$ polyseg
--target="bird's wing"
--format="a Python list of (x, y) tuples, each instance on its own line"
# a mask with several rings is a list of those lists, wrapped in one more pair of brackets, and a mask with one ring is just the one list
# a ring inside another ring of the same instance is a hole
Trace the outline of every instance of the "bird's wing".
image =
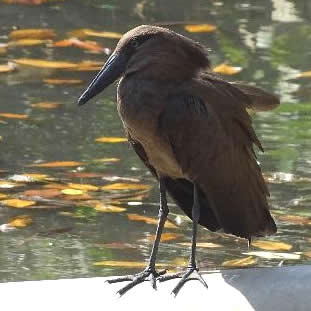
[(279, 99), (275, 96), (257, 87), (252, 86), (241, 82), (231, 82), (231, 84), (237, 88), (249, 97), (251, 102), (249, 106), (249, 108), (253, 109), (255, 111), (267, 111), (272, 110), (276, 108), (280, 105), (280, 103)]
[[(185, 213), (188, 217), (192, 219), (193, 192), (193, 184), (189, 181), (185, 179), (174, 179), (169, 177), (165, 177), (165, 186), (167, 191), (172, 198), (175, 202)], [(198, 196), (201, 203), (201, 209), (200, 214), (202, 215), (201, 219), (199, 223), (207, 228), (212, 231), (216, 231), (220, 229), (220, 226), (212, 209), (208, 208), (208, 203), (204, 194), (202, 191), (199, 191)], [(149, 163), (148, 157), (142, 145), (131, 137), (129, 133), (127, 133), (128, 139), (134, 150), (138, 156), (145, 165), (150, 171), (154, 177), (158, 179), (157, 173), (153, 166)]]
[(191, 181), (196, 183), (203, 192), (220, 225), (226, 233), (230, 233), (243, 237), (259, 236), (274, 233), (277, 229), (270, 215), (266, 198), (268, 192), (253, 150), (253, 143), (262, 149), (259, 141), (252, 127), (250, 118), (246, 111), (248, 100), (240, 90), (229, 84), (219, 80), (194, 81), (186, 87), (182, 88), (169, 98), (166, 107), (159, 120), (159, 129), (163, 139), (167, 139), (171, 145), (175, 156), (184, 173)]

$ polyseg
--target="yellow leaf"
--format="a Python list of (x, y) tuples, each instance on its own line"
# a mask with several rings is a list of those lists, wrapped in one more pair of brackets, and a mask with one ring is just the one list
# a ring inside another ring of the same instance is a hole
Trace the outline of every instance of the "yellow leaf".
[[(94, 265), (96, 266), (100, 266), (104, 265), (105, 266), (118, 267), (137, 268), (142, 268), (146, 267), (147, 264), (145, 262), (129, 261), (110, 261), (106, 260), (108, 261), (95, 262)], [(157, 262), (156, 267), (161, 268), (165, 268), (166, 266), (166, 264), (158, 263)]]
[(100, 32), (101, 31), (97, 31), (90, 29), (79, 29), (69, 33), (70, 36), (74, 37), (83, 38), (87, 36), (91, 36), (107, 38), (112, 39), (120, 39), (122, 36), (122, 34), (120, 33), (104, 31)]
[(69, 195), (80, 195), (85, 193), (81, 190), (75, 189), (63, 189), (60, 191), (64, 194)]
[(71, 69), (73, 70), (76, 71), (97, 71), (101, 69), (104, 64), (104, 62), (87, 61), (83, 61), (79, 63), (78, 63), (76, 68)]
[(17, 174), (10, 176), (9, 179), (10, 181), (19, 182), (32, 182), (43, 181), (47, 180), (50, 181), (54, 179), (45, 174), (30, 173), (26, 173), (24, 174), (20, 174), (22, 175)]
[(56, 102), (41, 102), (37, 103), (31, 104), (31, 107), (35, 108), (46, 109), (53, 109), (58, 108), (63, 104)]
[(261, 249), (268, 250), (288, 250), (292, 249), (292, 245), (283, 242), (271, 241), (258, 240), (252, 242), (251, 245)]
[(78, 166), (83, 164), (82, 162), (70, 161), (56, 161), (54, 162), (50, 162), (35, 164), (30, 165), (30, 166), (35, 167), (73, 167)]
[(0, 181), (0, 188), (7, 189), (13, 188), (18, 186), (22, 186), (24, 184), (20, 184), (4, 181)]
[(22, 40), (12, 41), (7, 44), (10, 46), (32, 46), (37, 45), (44, 44), (48, 42), (47, 40), (33, 39), (20, 39)]
[(240, 72), (242, 69), (242, 67), (233, 67), (226, 64), (221, 64), (213, 68), (213, 72), (218, 73), (220, 73), (226, 75), (233, 75)]
[(99, 163), (114, 162), (118, 162), (121, 160), (118, 158), (103, 158), (99, 159), (94, 159), (93, 162)]
[(78, 66), (76, 63), (61, 61), (52, 61), (39, 59), (21, 58), (19, 59), (15, 59), (14, 62), (21, 65), (26, 65), (31, 66), (44, 68), (59, 69), (69, 69), (74, 68)]
[(34, 201), (25, 200), (15, 199), (8, 199), (6, 200), (1, 201), (1, 204), (3, 204), (10, 207), (21, 208), (23, 208), (31, 206), (37, 203)]
[(32, 223), (32, 218), (30, 216), (26, 215), (20, 215), (22, 216), (18, 216), (11, 219), (10, 220), (8, 224), (11, 226), (18, 228), (26, 227)]
[(106, 185), (101, 187), (102, 190), (145, 190), (150, 189), (150, 185), (138, 184), (119, 183), (113, 183), (115, 184)]
[(4, 65), (0, 65), (0, 73), (4, 73), (11, 72), (15, 70), (16, 70), (17, 66), (16, 64), (12, 62), (8, 62), (8, 63)]
[(0, 113), (0, 117), (6, 118), (19, 119), (28, 119), (29, 117), (28, 115), (24, 114), (7, 113), (6, 113)]
[(222, 263), (222, 266), (227, 267), (243, 267), (247, 266), (252, 265), (255, 263), (256, 263), (256, 259), (253, 258), (253, 256), (251, 256), (247, 257), (238, 259), (229, 260)]
[(304, 255), (311, 258), (311, 251), (306, 251), (308, 252), (303, 252), (303, 256)]
[(48, 84), (58, 85), (71, 84), (79, 84), (83, 83), (83, 81), (79, 79), (43, 79), (43, 83), (44, 82)]
[(8, 196), (6, 194), (0, 193), (0, 200), (2, 200), (6, 198)]
[(96, 203), (95, 209), (101, 212), (105, 212), (114, 213), (114, 212), (118, 213), (126, 211), (126, 208), (124, 208), (117, 206), (102, 203), (98, 203), (97, 205)]
[[(152, 224), (156, 225), (158, 224), (158, 220), (157, 218), (153, 218), (133, 213), (128, 213), (127, 215), (129, 220), (140, 221), (142, 221), (148, 224)], [(177, 227), (176, 225), (168, 221), (166, 221), (165, 226), (165, 228), (169, 228), (176, 229)]]
[(57, 36), (53, 29), (19, 29), (21, 30), (17, 30), (10, 32), (9, 37), (12, 40), (33, 39), (52, 39)]
[(67, 185), (71, 188), (78, 189), (78, 190), (93, 191), (98, 191), (99, 189), (99, 187), (93, 185), (87, 184), (82, 184), (70, 183)]
[[(222, 245), (209, 242), (197, 242), (197, 247), (204, 248), (216, 248), (223, 247)], [(182, 243), (177, 243), (180, 245), (191, 247), (192, 244), (189, 242), (186, 242)]]
[[(175, 240), (183, 235), (181, 234), (169, 232), (167, 233), (162, 233), (161, 238), (161, 242), (172, 241), (170, 240)], [(152, 235), (148, 237), (148, 241), (149, 239), (152, 243), (154, 241), (155, 237), (155, 235)]]
[(192, 25), (187, 25), (185, 26), (185, 30), (189, 32), (212, 32), (216, 30), (218, 28), (214, 25), (206, 24), (190, 24)]
[(311, 71), (307, 71), (309, 72), (303, 72), (299, 74), (299, 77), (311, 77)]
[(111, 143), (116, 143), (129, 141), (125, 138), (117, 137), (100, 137), (95, 139), (96, 142)]

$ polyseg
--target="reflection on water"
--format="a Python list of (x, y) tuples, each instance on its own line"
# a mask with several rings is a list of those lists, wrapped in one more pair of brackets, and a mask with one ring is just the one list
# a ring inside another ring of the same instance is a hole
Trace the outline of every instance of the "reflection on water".
[[(120, 274), (134, 271), (129, 267), (114, 267), (93, 265), (103, 261), (146, 261), (156, 225), (135, 219), (136, 215), (153, 218), (157, 215), (158, 192), (155, 182), (126, 143), (99, 143), (94, 140), (99, 137), (119, 137), (123, 135), (122, 127), (115, 110), (115, 88), (113, 87), (86, 107), (78, 108), (76, 102), (77, 98), (95, 71), (80, 71), (20, 65), (15, 72), (0, 72), (0, 90), (1, 94), (0, 113), (27, 115), (27, 119), (0, 117), (1, 154), (0, 163), (0, 223), (1, 227), (0, 277), (2, 281)], [(264, 258), (253, 255), (257, 265), (293, 264), (299, 262), (308, 262), (311, 255), (310, 168), (311, 107), (310, 76), (301, 77), (301, 72), (310, 72), (311, 29), (310, 25), (311, 8), (310, 1), (269, 0), (248, 2), (240, 1), (135, 1), (65, 1), (36, 6), (26, 5), (0, 4), (0, 66), (21, 58), (80, 63), (84, 61), (103, 62), (106, 58), (105, 53), (98, 54), (93, 51), (76, 47), (54, 47), (51, 41), (29, 46), (13, 44), (8, 36), (12, 30), (30, 28), (52, 28), (58, 41), (68, 38), (68, 32), (84, 28), (100, 31), (123, 32), (136, 25), (150, 23), (166, 25), (207, 45), (211, 50), (211, 58), (214, 65), (224, 63), (244, 69), (229, 79), (250, 81), (279, 95), (283, 105), (276, 111), (258, 114), (254, 118), (256, 130), (265, 148), (265, 153), (259, 155), (271, 192), (272, 211), (278, 223), (279, 232), (269, 240), (287, 243), (292, 248), (285, 250), (280, 248), (273, 251), (287, 253), (283, 256)], [(214, 243), (198, 249), (198, 260), (203, 269), (220, 267), (224, 261), (249, 256), (248, 252), (262, 250), (253, 246), (249, 251), (244, 240), (208, 232), (202, 229), (199, 233), (199, 241)], [(183, 244), (190, 241), (191, 229), (189, 222), (174, 205), (170, 218), (175, 226), (165, 229), (174, 237), (161, 244), (159, 262), (171, 267), (175, 265), (182, 266), (188, 255), (188, 247)], [(184, 23), (208, 23), (217, 26), (217, 31), (209, 33), (186, 33)], [(102, 187), (116, 183), (126, 185), (118, 189), (84, 189), (73, 195), (61, 191), (78, 188), (69, 184), (85, 184)], [(10, 207), (2, 201), (14, 199), (25, 200), (35, 199), (35, 203), (27, 209)], [(15, 217), (29, 215), (32, 223), (10, 231), (7, 226)], [(76, 161), (81, 163), (75, 166), (41, 167), (31, 165), (53, 161)], [(105, 48), (113, 49), (118, 40), (99, 37), (87, 37)], [(54, 84), (48, 79), (82, 79), (82, 84)], [(17, 179), (25, 172), (48, 175), (34, 180)], [(57, 103), (51, 109), (38, 104), (47, 102)], [(143, 189), (128, 184), (151, 186)], [(115, 211), (115, 207), (126, 209), (121, 212)]]

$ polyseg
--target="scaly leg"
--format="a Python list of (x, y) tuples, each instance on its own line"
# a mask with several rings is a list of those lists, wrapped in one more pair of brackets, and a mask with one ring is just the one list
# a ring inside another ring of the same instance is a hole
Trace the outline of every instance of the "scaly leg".
[(150, 280), (153, 288), (156, 289), (156, 278), (166, 273), (166, 269), (158, 272), (155, 269), (155, 263), (162, 232), (164, 227), (165, 222), (167, 218), (169, 211), (167, 204), (166, 192), (165, 185), (164, 181), (160, 178), (159, 184), (160, 192), (160, 197), (159, 220), (156, 232), (156, 237), (152, 249), (148, 264), (146, 268), (141, 272), (137, 274), (125, 276), (109, 280), (106, 281), (109, 283), (113, 283), (127, 281), (132, 281), (117, 292), (121, 296), (130, 289), (139, 284), (147, 280)]
[(157, 279), (161, 282), (172, 279), (177, 278), (182, 278), (175, 287), (172, 292), (176, 296), (180, 290), (186, 282), (193, 279), (198, 280), (207, 288), (208, 288), (207, 284), (199, 273), (199, 270), (196, 265), (196, 261), (195, 257), (196, 253), (196, 249), (197, 227), (200, 216), (200, 206), (199, 204), (197, 187), (194, 183), (194, 189), (193, 206), (192, 210), (193, 230), (192, 241), (191, 252), (188, 266), (186, 271), (170, 275), (165, 276), (161, 276)]

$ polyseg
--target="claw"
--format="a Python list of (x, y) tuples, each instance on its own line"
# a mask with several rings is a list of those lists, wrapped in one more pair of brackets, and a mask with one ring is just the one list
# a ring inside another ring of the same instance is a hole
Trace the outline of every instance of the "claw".
[(129, 275), (117, 278), (112, 279), (105, 281), (110, 284), (120, 282), (126, 281), (130, 281), (130, 283), (125, 286), (118, 291), (117, 294), (121, 296), (127, 292), (129, 290), (135, 286), (145, 281), (150, 280), (153, 289), (157, 290), (156, 282), (158, 277), (166, 273), (166, 270), (162, 270), (158, 272), (154, 271), (156, 270), (150, 267), (147, 267), (145, 270), (137, 274), (133, 275)]
[(159, 277), (157, 281), (162, 282), (176, 278), (181, 278), (181, 279), (177, 284), (172, 291), (172, 294), (176, 297), (180, 290), (186, 282), (192, 280), (196, 280), (200, 281), (202, 285), (206, 288), (208, 288), (208, 286), (202, 277), (199, 273), (197, 268), (195, 267), (190, 267), (184, 272), (180, 272), (175, 274), (164, 276)]

